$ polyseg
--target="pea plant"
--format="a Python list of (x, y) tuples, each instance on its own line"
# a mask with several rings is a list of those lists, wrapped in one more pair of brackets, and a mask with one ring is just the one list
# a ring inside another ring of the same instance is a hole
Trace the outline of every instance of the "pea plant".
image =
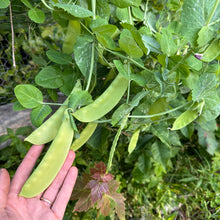
[[(124, 198), (121, 194), (117, 193), (118, 183), (110, 172), (115, 172), (120, 156), (114, 157), (118, 147), (121, 153), (126, 155), (126, 163), (134, 163), (128, 179), (139, 184), (144, 184), (148, 183), (155, 186), (163, 175), (172, 167), (172, 160), (179, 152), (186, 139), (190, 140), (193, 135), (197, 135), (198, 142), (212, 157), (219, 149), (218, 138), (215, 134), (218, 129), (217, 120), (220, 112), (219, 81), (220, 39), (219, 31), (220, 25), (220, 0), (171, 0), (165, 1), (131, 0), (78, 0), (74, 1), (68, 0), (35, 1), (21, 0), (28, 9), (28, 16), (34, 23), (41, 24), (49, 17), (63, 32), (63, 42), (59, 44), (55, 42), (48, 45), (48, 49), (43, 58), (48, 65), (43, 66), (35, 78), (35, 84), (21, 84), (16, 86), (14, 90), (17, 100), (14, 104), (14, 110), (20, 110), (27, 108), (32, 109), (31, 116), (32, 123), (37, 127), (25, 140), (33, 144), (45, 144), (53, 141), (42, 161), (24, 185), (20, 195), (27, 197), (32, 197), (41, 192), (51, 183), (61, 167), (70, 148), (76, 151), (76, 156), (82, 152), (86, 145), (100, 135), (99, 129), (107, 129), (111, 138), (111, 146), (105, 149), (108, 153), (108, 157), (103, 161), (107, 166), (98, 164), (81, 186), (87, 193), (82, 193), (72, 197), (80, 199), (75, 208), (76, 211), (85, 211), (92, 207), (97, 208), (102, 215), (109, 215), (110, 207), (114, 207), (120, 219), (125, 219)], [(66, 96), (64, 103), (57, 103), (57, 96), (60, 92)], [(59, 105), (58, 110), (51, 115), (51, 105)], [(49, 95), (53, 102), (45, 101), (45, 95)], [(123, 150), (120, 149), (123, 140)]]

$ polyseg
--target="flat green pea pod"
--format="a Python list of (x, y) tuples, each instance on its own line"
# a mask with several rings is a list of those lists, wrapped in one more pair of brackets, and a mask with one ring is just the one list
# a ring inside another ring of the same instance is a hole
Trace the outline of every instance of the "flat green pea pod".
[(91, 122), (96, 120), (102, 117), (115, 107), (120, 100), (127, 89), (129, 80), (127, 79), (120, 74), (117, 75), (117, 76), (111, 84), (105, 91), (102, 95), (97, 98), (94, 102), (80, 109), (73, 113), (71, 114), (81, 122)]
[(214, 41), (210, 44), (210, 45), (205, 51), (201, 59), (202, 61), (206, 62), (210, 62), (214, 60), (214, 59), (220, 55), (220, 41), (219, 39)]
[(175, 120), (172, 128), (170, 129), (173, 130), (177, 130), (181, 129), (189, 124), (195, 120), (198, 116), (198, 112), (196, 110), (192, 110), (190, 109), (184, 112)]
[(34, 197), (42, 192), (50, 185), (57, 175), (61, 168), (64, 163), (69, 151), (73, 137), (74, 133), (70, 123), (69, 117), (66, 117), (63, 121), (55, 138), (52, 143), (47, 152), (38, 166), (31, 175), (24, 185), (19, 195), (28, 198)]
[(77, 150), (87, 142), (90, 137), (91, 137), (95, 130), (97, 126), (97, 123), (90, 122), (84, 129), (81, 133), (79, 138), (74, 141), (71, 147), (71, 150), (75, 151)]
[(129, 144), (128, 149), (129, 154), (131, 154), (136, 147), (138, 140), (140, 132), (140, 129), (139, 129), (135, 131), (132, 136)]
[[(39, 145), (47, 143), (53, 140), (55, 137), (60, 126), (61, 125), (64, 113), (64, 112), (67, 108), (67, 105), (66, 105), (62, 106), (48, 119), (39, 127), (35, 130), (27, 137), (26, 136), (25, 141), (27, 141), (33, 144)], [(67, 102), (65, 100), (64, 104)]]

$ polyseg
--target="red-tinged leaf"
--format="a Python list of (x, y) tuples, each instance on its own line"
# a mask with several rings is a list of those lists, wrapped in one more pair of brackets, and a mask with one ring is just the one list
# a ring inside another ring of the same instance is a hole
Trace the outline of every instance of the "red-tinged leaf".
[(115, 193), (108, 194), (114, 202), (115, 204), (115, 209), (118, 216), (120, 220), (125, 220), (125, 205), (124, 201), (125, 199), (122, 195), (122, 194), (114, 192)]
[(98, 208), (100, 210), (100, 214), (104, 216), (109, 216), (112, 211), (112, 209), (110, 205), (111, 205), (111, 201), (110, 200), (106, 194), (105, 193), (100, 201), (98, 201), (97, 206), (97, 210)]
[(82, 195), (82, 193), (74, 208), (73, 212), (79, 212), (86, 211), (91, 208), (92, 208), (93, 204), (92, 206), (91, 200), (91, 196), (90, 194), (86, 194)]
[(112, 180), (108, 182), (109, 192), (112, 193), (116, 192), (117, 191), (120, 184), (121, 183), (115, 180)]
[(106, 165), (102, 162), (97, 163), (99, 164), (95, 164), (95, 168), (92, 168), (90, 169), (91, 175), (98, 174), (100, 174), (101, 175), (106, 173)]
[(104, 182), (108, 182), (112, 180), (113, 180), (114, 176), (112, 174), (108, 173), (102, 176), (102, 181)]
[(107, 193), (109, 192), (108, 185), (107, 183), (103, 182), (99, 182), (95, 180), (91, 180), (87, 185), (87, 187), (91, 189), (91, 200), (92, 204), (93, 204), (99, 200), (101, 200), (103, 195), (103, 193)]

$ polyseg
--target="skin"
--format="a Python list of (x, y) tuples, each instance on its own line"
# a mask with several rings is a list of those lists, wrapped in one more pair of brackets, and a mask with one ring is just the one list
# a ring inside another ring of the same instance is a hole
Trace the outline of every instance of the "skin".
[[(43, 148), (43, 145), (33, 145), (18, 168), (11, 182), (9, 174), (6, 169), (1, 169), (0, 174), (0, 220), (59, 220), (63, 219), (64, 213), (72, 192), (76, 179), (78, 171), (76, 167), (71, 167), (75, 157), (75, 153), (70, 150), (68, 154), (67, 158), (62, 168), (50, 186), (42, 193), (32, 198), (25, 198), (19, 195), (22, 187), (29, 176), (33, 168), (35, 163), (41, 152)], [(42, 196), (52, 202), (52, 205), (51, 205), (44, 201), (40, 200)]]

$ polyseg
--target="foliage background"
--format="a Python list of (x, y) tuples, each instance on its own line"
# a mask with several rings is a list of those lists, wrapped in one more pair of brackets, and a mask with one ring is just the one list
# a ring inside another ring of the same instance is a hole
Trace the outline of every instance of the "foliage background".
[[(220, 215), (220, 180), (219, 171), (220, 167), (219, 142), (220, 133), (219, 128), (219, 69), (218, 52), (213, 52), (208, 56), (209, 62), (196, 59), (193, 55), (206, 53), (210, 45), (214, 45), (218, 50), (219, 44), (219, 19), (220, 10), (218, 5), (210, 21), (208, 16), (217, 1), (186, 1), (173, 0), (165, 1), (120, 1), (129, 7), (114, 7), (120, 5), (119, 1), (109, 1), (113, 9), (111, 16), (107, 4), (100, 0), (97, 5), (100, 17), (120, 29), (121, 35), (123, 29), (126, 36), (130, 37), (124, 41), (135, 45), (136, 50), (130, 51), (123, 41), (123, 37), (118, 33), (115, 38), (103, 38), (102, 33), (96, 30), (96, 39), (106, 50), (104, 54), (102, 46), (97, 51), (102, 55), (95, 54), (96, 73), (91, 84), (94, 97), (100, 95), (119, 68), (112, 60), (119, 60), (133, 73), (146, 79), (139, 77), (147, 83), (144, 87), (149, 93), (136, 107), (131, 114), (150, 115), (166, 112), (168, 110), (193, 101), (193, 105), (186, 105), (177, 111), (143, 119), (130, 119), (121, 135), (116, 149), (111, 172), (121, 184), (119, 190), (126, 199), (126, 219), (218, 219)], [(0, 41), (1, 49), (1, 105), (16, 100), (12, 90), (17, 84), (30, 83), (39, 86), (35, 81), (35, 76), (43, 69), (53, 63), (46, 53), (50, 49), (61, 51), (64, 39), (68, 20), (73, 18), (63, 12), (62, 17), (57, 18), (39, 1), (30, 1), (33, 6), (42, 10), (46, 15), (46, 21), (34, 23), (28, 16), (28, 9), (22, 2), (15, 0), (12, 4), (12, 8), (15, 36), (15, 51), (17, 67), (13, 69), (11, 37), (11, 27), (9, 17), (9, 8), (1, 9)], [(120, 124), (120, 116), (116, 113), (107, 115), (116, 121), (114, 124), (102, 123), (84, 147), (77, 153), (76, 164), (81, 173), (86, 172), (97, 162), (102, 161), (107, 163), (111, 146)], [(29, 128), (24, 128), (14, 132), (8, 128), (8, 134), (1, 136), (0, 142), (4, 142), (7, 138), (12, 140), (11, 145), (1, 151), (0, 162), (2, 167), (8, 168), (11, 176), (31, 145), (22, 142), (18, 135), (25, 135), (30, 132)], [(193, 118), (193, 123), (187, 124), (185, 117), (183, 127), (180, 131), (172, 131), (168, 130), (181, 113), (190, 110), (202, 113), (199, 119)], [(69, 203), (66, 214), (65, 219), (95, 219), (98, 211), (91, 209), (84, 213), (71, 213), (75, 204), (75, 200)], [(68, 84), (66, 87), (53, 89), (45, 87), (41, 88), (46, 99), (56, 102), (60, 91), (68, 96)], [(87, 75), (82, 73), (79, 62), (75, 61), (72, 65), (66, 67), (68, 76), (68, 68), (72, 68), (75, 73), (72, 83), (78, 78), (84, 80), (84, 88), (87, 81)], [(130, 155), (127, 149), (133, 132), (138, 129), (142, 129), (134, 152)], [(136, 94), (143, 90), (142, 81), (132, 80), (130, 88), (130, 99), (134, 98)], [(98, 20), (92, 27), (90, 19), (82, 20), (84, 25), (95, 33), (95, 26), (102, 25), (106, 21)], [(116, 53), (111, 53), (107, 50), (116, 52), (112, 39), (122, 48), (122, 58)], [(87, 8), (92, 11), (89, 1), (77, 1), (77, 4)], [(115, 219), (114, 212), (111, 217), (98, 217), (102, 219)], [(87, 31), (81, 27), (81, 35), (88, 35)], [(124, 21), (137, 29), (129, 29), (131, 26), (123, 26)], [(128, 108), (121, 106), (120, 112), (126, 112)], [(137, 30), (142, 34), (141, 42), (138, 37)], [(149, 71), (139, 68), (143, 64)], [(125, 96), (120, 104), (127, 102)], [(143, 17), (146, 9), (148, 17)], [(85, 57), (86, 63), (91, 54)], [(207, 29), (206, 21), (210, 24)], [(183, 25), (179, 27), (180, 20)], [(139, 65), (134, 64), (135, 60)]]

